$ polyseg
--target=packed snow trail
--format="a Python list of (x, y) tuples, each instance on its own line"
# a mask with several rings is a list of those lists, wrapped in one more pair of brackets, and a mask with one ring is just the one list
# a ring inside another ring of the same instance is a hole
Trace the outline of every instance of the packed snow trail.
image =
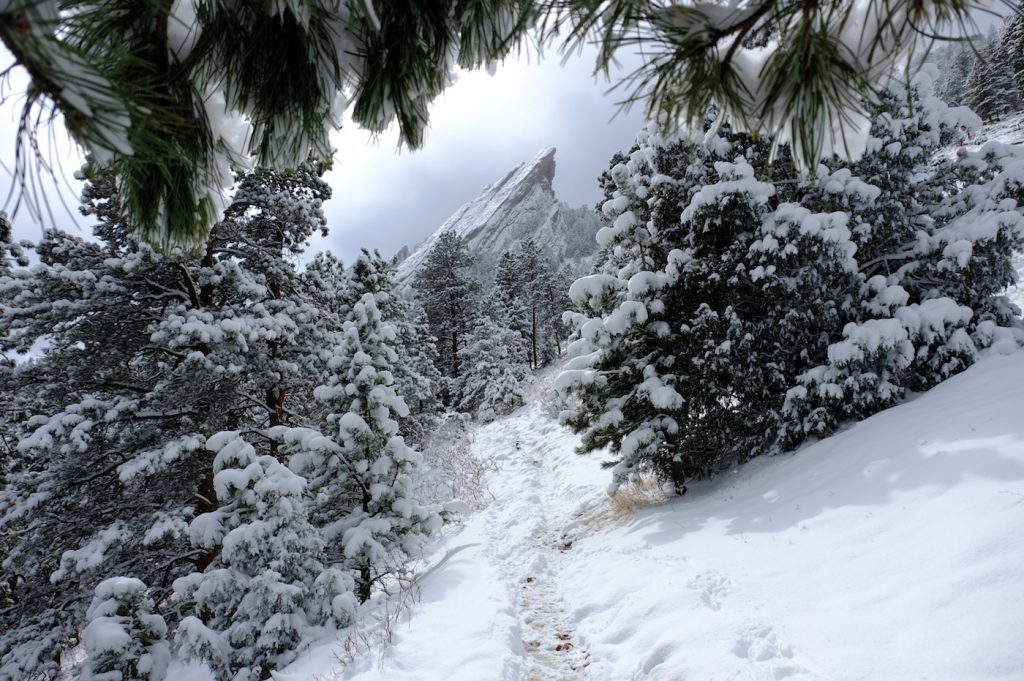
[(395, 625), (391, 645), (343, 667), (344, 642), (324, 644), (278, 675), (279, 681), (999, 681), (1024, 680), (1024, 398), (1024, 352), (988, 358), (930, 391), (791, 455), (761, 458), (711, 481), (694, 484), (684, 498), (662, 498), (656, 488), (607, 498), (608, 471), (599, 468), (600, 458), (574, 455), (577, 439), (554, 421), (538, 399), (510, 416), (478, 429), (474, 447), (499, 465), (490, 482), (495, 501), (445, 538), (425, 569), (421, 597)]
[[(447, 539), (426, 568), (415, 602), (394, 628), (393, 643), (383, 651), (371, 651), (343, 669), (340, 649), (353, 645), (352, 639), (320, 646), (277, 676), (283, 681), (519, 681), (563, 681), (587, 679), (588, 652), (573, 630), (573, 613), (559, 596), (564, 589), (560, 576), (567, 549), (561, 534), (577, 509), (578, 490), (559, 469), (579, 441), (543, 410), (538, 395), (549, 388), (549, 376), (535, 385), (530, 404), (510, 416), (480, 427), (475, 434), (473, 452), (496, 464), (489, 485), (495, 500)], [(584, 483), (584, 488), (592, 495), (598, 488)]]
[(558, 502), (566, 498), (559, 494), (557, 483), (561, 476), (554, 468), (560, 458), (551, 456), (566, 446), (559, 428), (539, 413), (540, 407), (536, 401), (523, 413), (480, 430), (476, 444), (481, 452), (503, 452), (495, 457), (501, 468), (495, 483), (497, 498), (484, 514), (489, 540), (489, 554), (512, 590), (525, 648), (528, 653), (527, 668), (529, 681), (559, 681), (584, 678), (589, 659), (584, 646), (575, 638), (572, 617), (561, 597), (562, 588), (560, 584), (564, 554), (569, 548), (562, 536), (563, 527), (571, 520), (572, 509)]

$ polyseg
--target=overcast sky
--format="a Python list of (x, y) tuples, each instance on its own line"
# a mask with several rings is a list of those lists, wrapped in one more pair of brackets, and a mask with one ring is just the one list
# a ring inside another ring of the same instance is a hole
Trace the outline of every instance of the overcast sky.
[[(330, 249), (349, 263), (362, 247), (376, 248), (389, 257), (405, 244), (414, 246), (479, 191), (546, 146), (557, 146), (555, 190), (559, 197), (573, 205), (592, 204), (599, 196), (595, 180), (614, 151), (629, 147), (643, 120), (639, 108), (616, 116), (615, 94), (605, 94), (609, 84), (592, 76), (593, 55), (575, 56), (563, 66), (557, 53), (541, 60), (534, 55), (504, 62), (493, 77), (482, 71), (460, 73), (455, 83), (434, 103), (425, 146), (416, 152), (397, 148), (397, 133), (392, 130), (375, 138), (351, 125), (333, 136), (337, 151), (334, 168), (326, 178), (333, 189), (333, 198), (324, 206), (332, 233), (326, 240), (316, 239), (310, 251)], [(13, 161), (13, 142), (20, 102), (16, 95), (8, 98), (0, 109), (0, 158), (8, 171)], [(49, 201), (54, 217), (42, 221), (72, 231), (88, 227), (84, 218), (70, 216), (58, 199)], [(52, 142), (69, 175), (82, 163), (58, 125)], [(41, 228), (37, 219), (22, 206), (14, 220), (18, 238), (38, 239)], [(58, 191), (48, 186), (47, 197), (62, 196), (72, 211), (76, 209), (79, 186), (73, 181)], [(0, 202), (6, 198), (12, 178), (4, 171)], [(16, 76), (4, 94), (23, 90), (24, 82)], [(0, 67), (10, 63), (8, 54), (0, 53)]]
[(332, 231), (327, 247), (349, 262), (361, 247), (377, 248), (388, 257), (406, 244), (412, 247), (442, 224), (456, 209), (521, 162), (530, 159), (543, 147), (556, 146), (555, 194), (572, 205), (592, 204), (600, 196), (595, 179), (616, 150), (629, 147), (644, 118), (639, 108), (617, 115), (616, 95), (606, 93), (608, 84), (591, 76), (593, 56), (575, 57), (563, 66), (554, 53), (543, 60), (522, 58), (504, 63), (493, 77), (482, 71), (464, 73), (434, 104), (425, 145), (420, 151), (397, 150), (397, 134), (394, 130), (375, 141), (363, 131), (348, 128), (337, 136), (335, 168), (327, 176), (335, 195), (325, 208)]

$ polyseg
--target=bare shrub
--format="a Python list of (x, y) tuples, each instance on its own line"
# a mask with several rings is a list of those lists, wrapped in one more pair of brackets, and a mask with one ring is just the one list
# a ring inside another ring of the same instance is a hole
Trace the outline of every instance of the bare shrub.
[(624, 484), (613, 494), (604, 497), (580, 511), (575, 521), (569, 524), (562, 533), (561, 542), (567, 547), (577, 540), (603, 529), (629, 520), (639, 511), (666, 503), (676, 497), (664, 482), (652, 475), (646, 475), (638, 480)]
[(487, 485), (488, 476), (498, 468), (492, 459), (479, 456), (473, 449), (473, 431), (467, 416), (460, 414), (449, 414), (444, 417), (440, 425), (422, 447), (426, 469), (418, 482), (418, 491), (423, 501), (442, 504), (457, 499), (466, 503), (474, 510), (481, 510), (494, 499)]

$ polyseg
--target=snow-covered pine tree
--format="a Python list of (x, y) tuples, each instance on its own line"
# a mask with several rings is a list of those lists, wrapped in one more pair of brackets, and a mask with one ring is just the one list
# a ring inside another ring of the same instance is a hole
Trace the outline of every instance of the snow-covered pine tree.
[(1000, 47), (1013, 78), (1019, 92), (1024, 94), (1024, 4), (1018, 3), (1016, 9), (1006, 17), (1000, 40)]
[(1010, 255), (1021, 244), (1024, 171), (1021, 151), (995, 143), (952, 159), (936, 157), (943, 146), (980, 121), (966, 109), (951, 109), (931, 94), (932, 80), (926, 73), (915, 80), (907, 103), (907, 87), (893, 84), (885, 108), (877, 113), (867, 154), (857, 163), (821, 165), (813, 183), (786, 176), (785, 145), (775, 166), (766, 165), (770, 143), (727, 132), (667, 142), (646, 131), (626, 163), (616, 163), (606, 177), (615, 187), (602, 207), (611, 224), (598, 234), (606, 255), (599, 273), (574, 282), (570, 294), (583, 311), (574, 317), (580, 338), (572, 347), (573, 361), (558, 383), (571, 397), (565, 421), (582, 434), (584, 451), (609, 446), (618, 456), (617, 483), (647, 469), (681, 487), (687, 478), (708, 475), (755, 454), (796, 446), (810, 435), (832, 432), (846, 418), (861, 418), (890, 405), (908, 390), (924, 390), (972, 363), (983, 347), (1015, 348), (1020, 341), (1020, 320), (1001, 292), (1015, 279)]
[(473, 414), (478, 421), (487, 422), (511, 412), (524, 403), (526, 387), (531, 376), (530, 368), (524, 359), (530, 355), (527, 343), (518, 332), (503, 323), (500, 316), (485, 314), (478, 319), (476, 327), (468, 337), (462, 352), (463, 371), (459, 378), (459, 391), (462, 397), (458, 409)]
[(15, 366), (4, 381), (5, 407), (14, 411), (13, 432), (4, 433), (18, 454), (0, 493), (0, 530), (11, 542), (2, 564), (4, 580), (12, 585), (13, 606), (0, 611), (0, 679), (54, 678), (60, 673), (62, 653), (76, 645), (94, 586), (110, 575), (134, 575), (154, 586), (154, 599), (160, 601), (170, 587), (166, 580), (182, 573), (197, 558), (183, 540), (183, 530), (209, 461), (196, 430), (201, 422), (223, 417), (214, 406), (224, 387), (215, 388), (213, 374), (197, 375), (168, 361), (151, 339), (153, 320), (186, 296), (177, 267), (143, 246), (107, 241), (98, 244), (50, 230), (38, 246), (40, 264), (0, 277), (0, 294), (6, 314), (0, 316), (0, 348), (26, 352), (38, 338), (47, 341), (39, 357)]
[(308, 522), (305, 495), (306, 482), (270, 455), (259, 456), (253, 446), (238, 431), (214, 434), (205, 446), (216, 453), (214, 487), (221, 507), (193, 519), (188, 530), (196, 548), (217, 551), (217, 557), (208, 570), (177, 579), (174, 586), (178, 597), (191, 605), (194, 614), (182, 619), (175, 638), (182, 656), (204, 661), (219, 681), (254, 681), (271, 678), (271, 672), (291, 662), (309, 639), (312, 627), (323, 624), (348, 625), (355, 606), (352, 580), (346, 573), (323, 567), (324, 546), (319, 532)]
[(1022, 108), (1022, 96), (1015, 79), (1009, 51), (1002, 49), (999, 36), (993, 31), (979, 51), (979, 55), (975, 60), (968, 80), (966, 102), (986, 122), (997, 121)]
[(330, 314), (342, 321), (351, 307), (352, 297), (348, 290), (349, 278), (343, 262), (330, 251), (317, 252), (307, 264), (303, 273), (304, 287), (312, 301), (323, 314)]
[(929, 55), (928, 60), (939, 67), (939, 75), (935, 85), (935, 95), (950, 106), (967, 106), (967, 89), (975, 59), (974, 50), (967, 44), (951, 44), (933, 50)]
[(22, 242), (15, 242), (13, 236), (13, 227), (6, 212), (0, 210), (0, 275), (9, 275), (12, 265), (27, 267), (29, 263), (27, 255), (30, 244)]
[(551, 323), (557, 319), (551, 308), (555, 298), (553, 291), (555, 285), (554, 276), (550, 263), (533, 238), (528, 238), (520, 244), (518, 257), (522, 291), (528, 317), (528, 340), (530, 349), (531, 365), (535, 370), (551, 362), (558, 354), (561, 340), (559, 335), (563, 330), (559, 325)]
[(392, 346), (396, 338), (393, 326), (383, 323), (373, 295), (368, 292), (353, 306), (342, 332), (341, 342), (328, 361), (330, 379), (315, 390), (316, 399), (322, 403), (328, 415), (319, 430), (305, 428), (277, 429), (271, 435), (282, 440), (291, 456), (290, 467), (309, 480), (313, 501), (312, 519), (324, 531), (331, 563), (352, 572), (359, 601), (369, 600), (376, 584), (394, 570), (397, 564), (417, 550), (424, 536), (438, 528), (442, 522), (437, 510), (416, 502), (412, 483), (422, 459), (419, 453), (410, 448), (398, 433), (398, 420), (408, 415), (408, 409), (401, 397), (395, 393), (392, 369), (397, 356)]
[[(210, 254), (232, 254), (235, 258), (209, 264), (199, 277), (211, 276), (236, 287), (220, 315), (237, 319), (238, 331), (247, 338), (250, 369), (246, 379), (251, 397), (263, 400), (263, 412), (253, 425), (267, 428), (294, 422), (294, 410), (301, 410), (319, 380), (315, 350), (323, 346), (332, 325), (337, 326), (341, 320), (324, 315), (303, 289), (304, 282), (295, 265), (311, 235), (328, 233), (321, 203), (332, 195), (330, 187), (320, 178), (325, 169), (321, 163), (307, 162), (286, 175), (259, 168), (242, 174), (232, 204), (212, 234)], [(276, 455), (273, 443), (270, 454)], [(204, 288), (199, 284), (200, 298)]]
[[(15, 242), (13, 238), (13, 228), (6, 212), (0, 210), (0, 280), (9, 276), (13, 267), (25, 267), (29, 265), (28, 253), (32, 244)], [(0, 407), (0, 482), (14, 460), (15, 453), (14, 446), (20, 417), (14, 404), (8, 403)], [(0, 352), (0, 393), (13, 395), (13, 389), (8, 389), (9, 383), (12, 379), (15, 365), (13, 357), (8, 357), (5, 352)], [(4, 535), (0, 531), (0, 555), (7, 555)], [(10, 589), (6, 582), (0, 580), (0, 590)]]
[[(491, 292), (482, 303), (482, 313), (490, 316), (500, 324), (517, 332), (525, 341), (530, 335), (529, 315), (527, 310), (526, 293), (524, 289), (518, 254), (514, 248), (502, 252), (496, 267), (494, 285)], [(518, 361), (529, 363), (531, 358), (528, 345), (524, 343), (517, 343), (513, 351), (526, 353)]]
[(326, 319), (304, 300), (290, 256), (313, 230), (323, 227), (320, 206), (324, 188), (312, 172), (281, 180), (256, 171), (240, 179), (239, 203), (218, 226), (201, 256), (159, 255), (130, 236), (116, 208), (118, 198), (102, 173), (89, 168), (85, 212), (99, 218), (99, 244), (48, 231), (38, 249), (41, 264), (0, 277), (0, 294), (6, 311), (0, 320), (0, 348), (24, 352), (39, 338), (48, 341), (39, 358), (15, 367), (5, 381), (5, 391), (16, 414), (17, 463), (8, 473), (0, 499), (0, 531), (13, 540), (2, 565), (5, 580), (12, 580), (14, 607), (0, 611), (0, 680), (59, 674), (61, 653), (75, 645), (93, 587), (108, 576), (133, 575), (150, 585), (156, 603), (164, 602), (174, 578), (207, 565), (214, 554), (190, 548), (185, 531), (190, 517), (216, 508), (210, 452), (203, 447), (208, 435), (223, 430), (291, 422), (319, 380), (314, 370)]
[(431, 333), (425, 312), (416, 300), (405, 300), (403, 317), (396, 322), (396, 333), (398, 364), (394, 373), (396, 390), (403, 398), (409, 408), (409, 415), (400, 421), (400, 430), (411, 444), (418, 446), (423, 442), (428, 433), (436, 427), (442, 407), (440, 397), (442, 377), (437, 367), (437, 354), (436, 340)]
[[(612, 168), (610, 175), (617, 188), (603, 207), (611, 223), (598, 237), (610, 246), (604, 272), (574, 282), (569, 294), (585, 313), (576, 318), (580, 336), (569, 353), (576, 356), (557, 384), (570, 395), (570, 408), (562, 418), (582, 435), (583, 452), (609, 447), (616, 456), (613, 486), (650, 472), (671, 483), (682, 494), (689, 479), (709, 476), (765, 449), (778, 432), (784, 392), (806, 364), (808, 351), (822, 358), (827, 339), (819, 330), (835, 324), (845, 298), (857, 283), (845, 216), (815, 214), (795, 204), (782, 202), (773, 184), (755, 180), (755, 165), (765, 168), (770, 145), (739, 135), (696, 137), (669, 143), (644, 133), (628, 161)], [(808, 289), (820, 291), (809, 303), (794, 304)], [(636, 216), (650, 216), (641, 224)]]
[(525, 340), (529, 367), (538, 369), (548, 364), (561, 353), (562, 341), (568, 330), (561, 321), (564, 299), (560, 294), (564, 293), (565, 287), (560, 288), (549, 262), (534, 239), (528, 237), (514, 248), (503, 253), (498, 261), (493, 291), (484, 307), (500, 307), (500, 315), (493, 320), (517, 331)]
[(364, 249), (349, 272), (348, 289), (352, 305), (368, 293), (372, 293), (383, 323), (391, 325), (395, 331), (393, 347), (397, 356), (392, 368), (395, 389), (409, 408), (409, 414), (399, 419), (399, 428), (405, 438), (414, 443), (419, 442), (436, 425), (440, 404), (438, 397), (441, 384), (441, 375), (437, 368), (437, 350), (434, 337), (430, 333), (424, 312), (417, 302), (401, 296), (394, 279), (394, 265), (382, 258), (378, 252)]
[(470, 260), (467, 248), (463, 239), (453, 232), (448, 231), (441, 234), (417, 273), (414, 283), (417, 297), (427, 317), (431, 332), (437, 340), (439, 367), (442, 374), (451, 381), (445, 395), (446, 403), (454, 403), (458, 398), (452, 382), (460, 376), (460, 351), (464, 344), (464, 336), (473, 326), (477, 313), (476, 297), (479, 287), (469, 273)]
[(167, 626), (162, 616), (154, 612), (155, 606), (144, 583), (137, 579), (125, 577), (113, 577), (100, 582), (95, 589), (95, 596), (87, 612), (88, 623), (82, 632), (82, 646), (86, 656), (81, 672), (80, 681), (164, 681), (171, 657), (169, 644), (166, 639)]
[(932, 75), (926, 72), (915, 79), (911, 103), (906, 101), (904, 87), (892, 86), (873, 124), (867, 154), (858, 162), (830, 173), (823, 167), (819, 184), (807, 190), (804, 201), (821, 209), (842, 210), (850, 214), (860, 274), (864, 281), (857, 297), (858, 321), (843, 328), (828, 350), (828, 361), (807, 369), (787, 397), (787, 445), (792, 446), (811, 434), (832, 433), (843, 420), (862, 418), (896, 402), (908, 391), (924, 391), (975, 362), (981, 350), (992, 345), (1012, 349), (1021, 339), (1019, 313), (1004, 296), (1005, 287), (1017, 280), (1012, 258), (1024, 240), (1024, 154), (1016, 147), (991, 142), (977, 151), (960, 151), (954, 159), (938, 153), (981, 122), (971, 112), (949, 108), (932, 94)]

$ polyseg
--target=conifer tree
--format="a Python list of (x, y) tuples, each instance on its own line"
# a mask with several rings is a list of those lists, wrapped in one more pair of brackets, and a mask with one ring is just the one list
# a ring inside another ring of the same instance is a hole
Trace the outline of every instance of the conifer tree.
[[(844, 183), (829, 192), (823, 184), (808, 193), (805, 200), (821, 207), (847, 210), (858, 225), (853, 231), (859, 269), (864, 282), (858, 296), (860, 310), (857, 323), (844, 327), (829, 347), (828, 360), (802, 374), (785, 400), (789, 446), (811, 434), (831, 434), (843, 420), (862, 418), (897, 402), (908, 390), (924, 391), (974, 363), (982, 350), (993, 345), (1012, 348), (1019, 342), (1019, 312), (1005, 297), (1005, 288), (1017, 279), (1011, 258), (1021, 244), (1020, 224), (1021, 152), (1010, 146), (994, 144), (956, 159), (934, 159), (937, 151), (960, 137), (962, 128), (979, 124), (968, 115), (948, 110), (931, 95), (929, 79), (921, 77), (915, 82), (913, 107), (895, 93), (890, 93), (872, 129), (876, 150), (835, 175)], [(871, 185), (860, 184), (857, 175), (870, 181)]]
[(330, 378), (314, 392), (318, 401), (324, 403), (328, 416), (318, 430), (305, 428), (279, 429), (272, 435), (285, 441), (292, 469), (309, 480), (313, 501), (312, 519), (324, 532), (331, 561), (352, 573), (359, 601), (369, 600), (375, 586), (394, 566), (392, 560), (415, 553), (423, 536), (439, 527), (441, 520), (436, 509), (419, 504), (414, 498), (413, 481), (423, 457), (408, 446), (398, 432), (398, 420), (409, 414), (403, 399), (395, 393), (392, 368), (397, 356), (392, 347), (396, 335), (392, 326), (383, 323), (373, 295), (368, 292), (354, 305), (342, 331), (341, 342), (328, 362)]
[(1013, 346), (1021, 340), (1020, 323), (1001, 291), (1014, 279), (1011, 257), (1023, 219), (1017, 197), (1024, 179), (1020, 152), (998, 144), (954, 159), (936, 160), (936, 151), (979, 121), (967, 111), (950, 109), (931, 95), (931, 80), (923, 75), (912, 84), (913, 102), (904, 100), (905, 86), (894, 85), (872, 128), (871, 152), (853, 165), (834, 160), (818, 169), (816, 182), (803, 184), (788, 175), (788, 163), (769, 164), (771, 141), (731, 133), (727, 126), (705, 135), (665, 141), (653, 129), (638, 136), (638, 148), (608, 172), (609, 197), (602, 207), (609, 224), (598, 234), (605, 258), (598, 273), (575, 281), (569, 292), (579, 309), (569, 368), (557, 381), (570, 396), (566, 422), (581, 434), (584, 452), (607, 447), (616, 455), (615, 485), (650, 471), (684, 491), (687, 479), (712, 475), (753, 455), (794, 447), (809, 436), (832, 432), (844, 418), (861, 418), (893, 403), (908, 390), (924, 390), (972, 363), (981, 349), (994, 344)]
[[(414, 284), (418, 299), (426, 315), (431, 332), (437, 340), (439, 367), (444, 377), (456, 381), (461, 374), (460, 351), (464, 345), (466, 332), (472, 327), (476, 317), (476, 295), (479, 287), (469, 274), (470, 259), (464, 240), (454, 232), (448, 231), (441, 234), (417, 274)], [(448, 388), (446, 398), (450, 404), (457, 399), (454, 389)]]
[[(482, 305), (482, 311), (503, 326), (517, 332), (524, 341), (530, 337), (529, 314), (519, 253), (512, 248), (503, 252), (499, 257), (495, 273), (494, 288)], [(531, 355), (528, 343), (516, 343), (513, 351), (524, 353), (520, 361), (529, 363)]]
[(975, 60), (975, 55), (970, 45), (954, 44), (935, 51), (928, 58), (939, 66), (940, 72), (936, 85), (936, 96), (951, 106), (967, 106), (967, 90)]
[(996, 121), (1022, 108), (1021, 93), (1014, 79), (1013, 68), (1008, 58), (1009, 52), (1001, 48), (998, 36), (993, 32), (981, 49), (979, 57), (975, 59), (968, 81), (966, 103), (986, 122)]
[(393, 365), (394, 386), (409, 408), (409, 414), (399, 419), (400, 430), (406, 438), (413, 442), (420, 440), (434, 426), (440, 406), (439, 395), (441, 383), (441, 375), (436, 366), (437, 350), (429, 330), (424, 313), (416, 301), (404, 298), (399, 292), (394, 279), (394, 266), (375, 251), (371, 253), (364, 249), (352, 268), (347, 283), (348, 292), (353, 304), (369, 293), (373, 296), (383, 322), (391, 325), (395, 331), (393, 346), (397, 357)]
[(517, 331), (526, 342), (527, 360), (531, 368), (538, 369), (550, 363), (561, 352), (562, 338), (567, 332), (560, 319), (564, 300), (559, 295), (565, 288), (560, 288), (550, 264), (534, 240), (530, 238), (520, 243), (514, 250), (505, 251), (499, 259), (494, 285), (493, 300), (486, 304), (501, 311), (497, 316), (492, 315), (497, 322)]
[(526, 343), (520, 334), (489, 315), (482, 315), (462, 351), (464, 371), (460, 377), (459, 390), (462, 398), (458, 406), (461, 410), (471, 413), (480, 421), (487, 422), (509, 413), (524, 403), (526, 386), (530, 377), (530, 369), (525, 359), (528, 355)]
[[(211, 455), (204, 447), (208, 435), (225, 429), (258, 428), (299, 421), (316, 383), (317, 353), (330, 329), (304, 296), (291, 257), (314, 230), (322, 228), (321, 202), (325, 190), (314, 167), (283, 178), (257, 171), (240, 178), (239, 202), (218, 226), (202, 254), (163, 256), (130, 235), (116, 209), (118, 197), (103, 173), (89, 168), (85, 212), (100, 219), (97, 244), (52, 230), (37, 248), (41, 264), (0, 277), (0, 293), (6, 312), (0, 320), (0, 348), (25, 353), (39, 337), (49, 339), (39, 358), (14, 367), (3, 380), (16, 419), (4, 435), (19, 454), (0, 494), (0, 532), (14, 538), (2, 566), (17, 606), (0, 611), (0, 680), (59, 673), (62, 652), (75, 645), (93, 586), (111, 576), (134, 575), (150, 585), (155, 603), (164, 602), (176, 577), (207, 567), (215, 554), (189, 546), (186, 529), (192, 516), (216, 508)], [(273, 454), (274, 442), (264, 439), (260, 444)]]
[(322, 314), (329, 314), (338, 320), (343, 320), (351, 307), (351, 294), (348, 289), (349, 277), (343, 262), (330, 251), (317, 252), (307, 265), (303, 273), (304, 285), (311, 299)]
[(194, 546), (219, 552), (209, 570), (178, 579), (174, 586), (178, 597), (193, 604), (194, 613), (181, 621), (175, 638), (183, 657), (204, 660), (219, 681), (254, 681), (271, 678), (271, 671), (291, 662), (308, 639), (311, 628), (326, 621), (338, 625), (348, 625), (354, 604), (351, 578), (323, 566), (323, 543), (317, 530), (308, 522), (304, 496), (305, 482), (270, 455), (258, 456), (256, 450), (237, 432), (221, 432), (209, 439), (205, 446), (216, 453), (214, 485), (221, 507), (195, 518), (188, 529)]
[(1024, 93), (1024, 5), (1018, 3), (1015, 11), (1009, 14), (1006, 18), (1000, 39), (1000, 50), (1012, 75), (1015, 84), (1019, 93)]
[(97, 585), (94, 598), (87, 612), (88, 624), (82, 632), (82, 644), (86, 657), (81, 674), (81, 681), (105, 681), (112, 678), (121, 681), (163, 681), (171, 658), (169, 645), (166, 639), (167, 626), (163, 618), (154, 612), (154, 603), (142, 581), (133, 578), (115, 577), (105, 580)]
[[(792, 204), (778, 204), (774, 185), (756, 180), (749, 160), (766, 155), (769, 147), (735, 136), (707, 144), (686, 140), (660, 148), (643, 137), (640, 151), (623, 167), (613, 171), (621, 188), (608, 202), (613, 224), (602, 236), (627, 246), (614, 227), (645, 232), (633, 266), (577, 280), (569, 294), (586, 310), (606, 312), (580, 327), (582, 335), (573, 353), (597, 352), (578, 369), (574, 367), (559, 380), (578, 399), (566, 422), (582, 432), (585, 451), (608, 446), (619, 456), (614, 472), (617, 485), (649, 471), (670, 482), (682, 493), (688, 479), (706, 477), (755, 452), (778, 429), (781, 394), (803, 366), (793, 354), (809, 347), (823, 357), (824, 343), (809, 336), (835, 312), (831, 298), (794, 310), (783, 299), (815, 281), (847, 282), (839, 291), (853, 287), (851, 248), (844, 220), (834, 216), (815, 215)], [(663, 180), (639, 205), (618, 198), (635, 196), (656, 171), (643, 159), (658, 154), (658, 171), (679, 162), (681, 172)], [(652, 218), (640, 228), (620, 216), (648, 211)], [(666, 259), (664, 269), (647, 269), (645, 263)]]

